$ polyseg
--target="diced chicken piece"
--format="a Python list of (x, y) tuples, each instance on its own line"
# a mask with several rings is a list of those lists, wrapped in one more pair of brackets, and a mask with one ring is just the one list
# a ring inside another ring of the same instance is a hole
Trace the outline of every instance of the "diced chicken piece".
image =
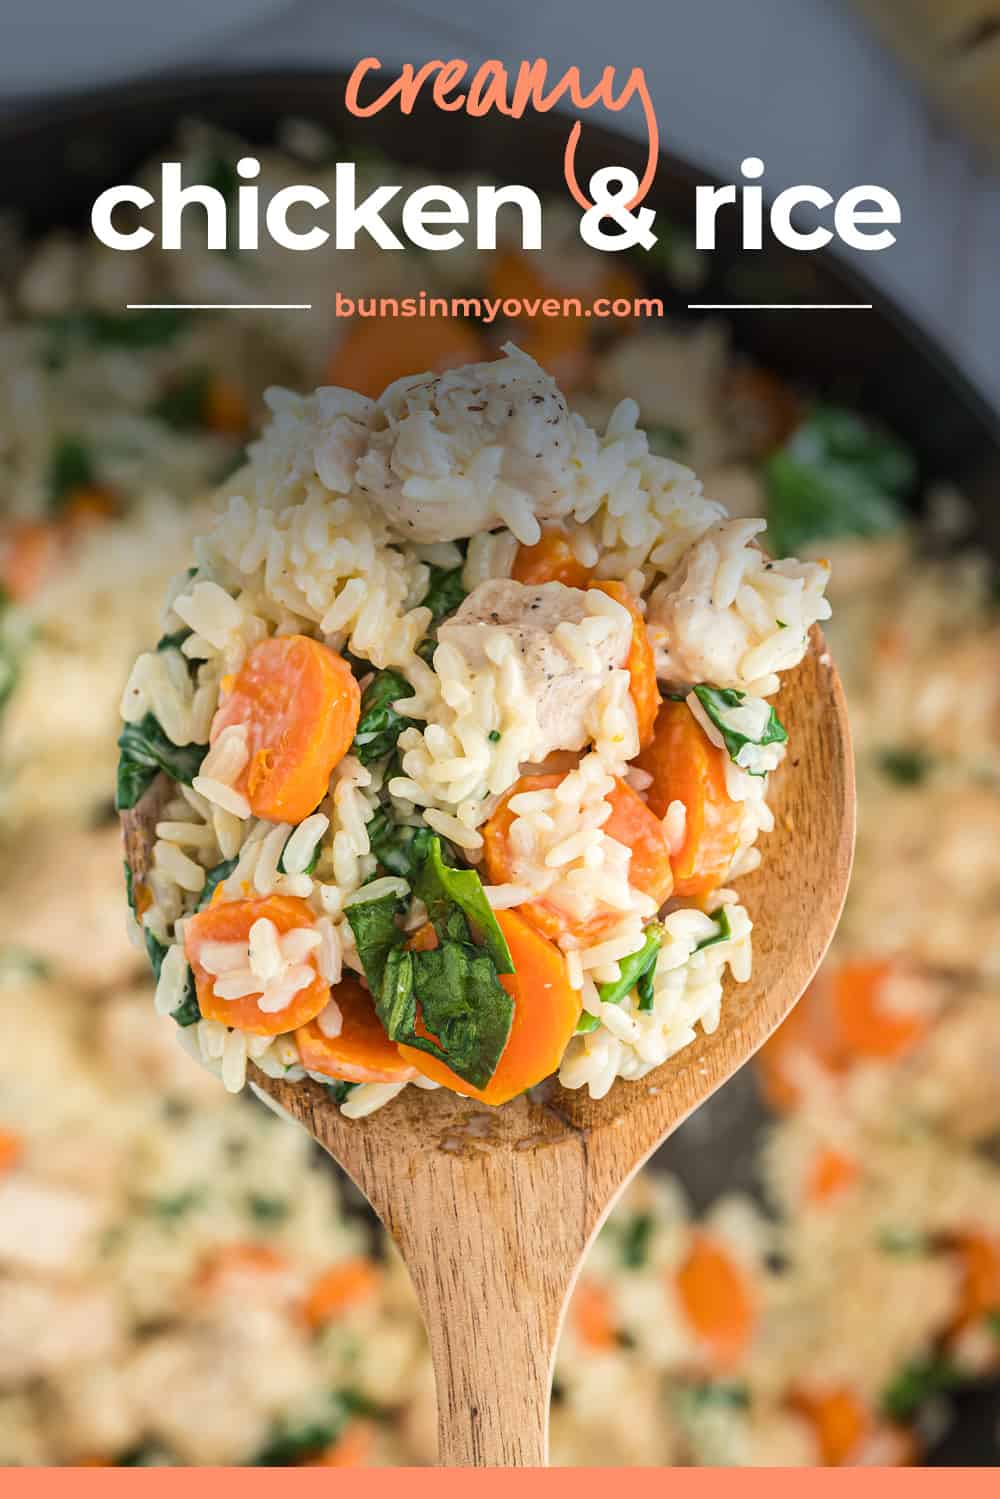
[(0, 1177), (0, 1266), (57, 1272), (71, 1269), (101, 1224), (104, 1214), (100, 1203), (73, 1191), (32, 1178), (23, 1170)]
[[(728, 602), (720, 608), (716, 601), (716, 580), (723, 558), (725, 535), (734, 523), (725, 523), (712, 529), (687, 552), (673, 572), (653, 592), (650, 599), (648, 620), (657, 654), (658, 675), (672, 683), (685, 684), (708, 682), (721, 686), (742, 686), (740, 664), (755, 640), (746, 619)], [(735, 523), (744, 531), (750, 522)]]
[(624, 665), (631, 639), (632, 621), (627, 611), (599, 591), (590, 592), (553, 583), (533, 587), (510, 580), (490, 580), (469, 593), (454, 616), (439, 628), (439, 641), (458, 650), (472, 674), (496, 668), (510, 642), (519, 674), (518, 701), (525, 715), (534, 707), (535, 724), (523, 748), (522, 759), (541, 761), (554, 749), (580, 750), (594, 737), (594, 710), (599, 695), (608, 682), (610, 673)]
[(513, 348), (502, 360), (460, 367), (436, 377), (428, 374), (395, 382), (380, 399), (378, 418), (381, 424), (357, 466), (357, 483), (371, 494), (401, 538), (420, 543), (447, 541), (508, 525), (522, 541), (534, 542), (540, 533), (537, 521), (565, 515), (571, 508), (579, 471), (572, 461), (579, 428), (553, 378), (530, 358)]
[(57, 971), (84, 984), (102, 988), (143, 970), (145, 959), (129, 942), (122, 913), (122, 867), (121, 834), (116, 825), (97, 831), (66, 832), (62, 827), (45, 837), (34, 837), (30, 860), (18, 860), (11, 876), (3, 882), (3, 899), (0, 904), (0, 948), (11, 947), (36, 955)]
[(46, 1377), (77, 1365), (105, 1360), (119, 1355), (124, 1337), (112, 1290), (58, 1288), (28, 1281), (0, 1279), (0, 1379), (0, 1386)]
[(241, 1318), (219, 1325), (199, 1324), (153, 1339), (130, 1364), (130, 1384), (139, 1420), (152, 1437), (161, 1442), (185, 1465), (227, 1465), (245, 1462), (248, 1454), (264, 1446), (272, 1423), (279, 1413), (305, 1401), (315, 1389), (315, 1365), (306, 1336), (285, 1312), (244, 1301)]

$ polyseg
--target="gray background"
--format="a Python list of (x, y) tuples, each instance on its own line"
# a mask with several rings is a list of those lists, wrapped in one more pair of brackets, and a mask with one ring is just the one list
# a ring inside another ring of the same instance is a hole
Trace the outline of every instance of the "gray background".
[[(204, 67), (351, 63), (370, 53), (389, 65), (437, 56), (498, 57), (509, 63), (545, 55), (558, 70), (577, 63), (588, 80), (605, 65), (646, 67), (665, 144), (735, 181), (742, 157), (760, 154), (768, 165), (764, 188), (771, 195), (793, 182), (817, 182), (835, 194), (856, 183), (879, 182), (898, 196), (904, 213), (897, 246), (878, 254), (854, 255), (877, 283), (919, 317), (1000, 409), (1000, 177), (929, 111), (918, 91), (870, 37), (845, 0), (562, 0), (503, 0), (503, 4), (449, 0), (216, 0), (199, 6), (188, 0), (142, 5), (114, 0), (74, 0), (72, 16), (86, 19), (83, 31), (50, 23), (66, 0), (17, 0), (3, 26), (0, 84), (12, 109), (15, 95), (36, 101), (45, 86), (78, 86), (182, 61)], [(641, 122), (618, 116), (618, 123), (641, 134)]]

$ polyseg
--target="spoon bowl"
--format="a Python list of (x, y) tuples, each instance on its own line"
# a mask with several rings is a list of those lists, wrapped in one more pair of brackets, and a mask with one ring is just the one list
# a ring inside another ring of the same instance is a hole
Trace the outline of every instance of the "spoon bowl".
[[(849, 881), (855, 826), (853, 762), (843, 693), (820, 630), (814, 627), (803, 663), (784, 676), (779, 701), (790, 749), (769, 790), (776, 828), (763, 839), (763, 865), (738, 883), (754, 925), (754, 971), (750, 983), (726, 986), (720, 1023), (639, 1082), (618, 1081), (602, 1100), (548, 1083), (496, 1110), (443, 1090), (407, 1089), (386, 1108), (362, 1120), (347, 1120), (318, 1083), (275, 1081), (252, 1068), (252, 1085), (307, 1129), (358, 1185), (395, 1241), (410, 1271), (427, 1327), (437, 1383), (440, 1463), (446, 1466), (542, 1466), (546, 1463), (552, 1367), (566, 1302), (589, 1244), (624, 1186), (662, 1141), (752, 1056), (790, 1011), (813, 976), (836, 929)], [(171, 790), (163, 777), (123, 820), (127, 860), (137, 881), (149, 868), (158, 812)]]

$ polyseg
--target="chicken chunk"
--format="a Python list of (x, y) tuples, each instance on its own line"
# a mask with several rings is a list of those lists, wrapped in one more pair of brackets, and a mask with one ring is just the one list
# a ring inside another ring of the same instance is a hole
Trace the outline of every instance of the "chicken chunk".
[(613, 674), (625, 665), (633, 623), (626, 609), (603, 593), (570, 588), (556, 582), (533, 587), (510, 580), (490, 580), (469, 594), (454, 616), (439, 628), (439, 642), (458, 650), (471, 674), (496, 668), (511, 645), (518, 676), (517, 697), (522, 716), (534, 709), (534, 723), (522, 748), (522, 760), (542, 761), (553, 749), (580, 750), (595, 736), (594, 711)]
[(51, 1271), (69, 1270), (73, 1267), (102, 1224), (104, 1213), (101, 1203), (71, 1190), (31, 1178), (24, 1172), (17, 1171), (0, 1179), (0, 1266)]
[(122, 868), (121, 835), (116, 825), (97, 831), (71, 831), (58, 827), (34, 838), (31, 861), (9, 866), (10, 876), (4, 883), (0, 922), (0, 949), (9, 947), (28, 952), (47, 962), (54, 971), (96, 988), (114, 984), (144, 970), (145, 960), (130, 944), (121, 910)]
[(552, 378), (529, 357), (511, 348), (504, 359), (462, 367), (433, 378), (430, 374), (395, 382), (380, 399), (377, 421), (382, 422), (357, 465), (357, 484), (372, 496), (393, 527), (406, 540), (421, 543), (448, 541), (507, 525), (524, 542), (538, 541), (540, 520), (562, 517), (571, 509), (579, 471), (572, 462), (579, 426)]

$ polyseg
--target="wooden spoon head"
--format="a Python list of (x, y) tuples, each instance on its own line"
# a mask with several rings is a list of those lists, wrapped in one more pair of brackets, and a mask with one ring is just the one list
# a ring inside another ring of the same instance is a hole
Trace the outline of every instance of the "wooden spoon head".
[[(627, 1180), (659, 1143), (749, 1059), (791, 1010), (813, 976), (834, 933), (844, 903), (851, 867), (855, 822), (853, 761), (843, 691), (819, 629), (813, 628), (810, 650), (799, 667), (785, 675), (778, 706), (789, 735), (789, 752), (782, 768), (771, 777), (769, 800), (775, 815), (775, 831), (762, 837), (763, 866), (739, 882), (740, 895), (753, 920), (754, 972), (748, 984), (726, 984), (720, 1023), (639, 1082), (618, 1081), (602, 1100), (591, 1100), (584, 1089), (569, 1092), (553, 1082), (496, 1110), (446, 1091), (407, 1089), (385, 1108), (359, 1121), (346, 1120), (321, 1086), (310, 1081), (294, 1084), (271, 1080), (254, 1069), (253, 1084), (304, 1125), (341, 1164), (386, 1216), (385, 1194), (373, 1190), (382, 1162), (393, 1161), (397, 1175), (402, 1158), (438, 1153), (456, 1156), (578, 1144), (581, 1134), (614, 1134), (618, 1184)], [(166, 788), (157, 784), (124, 820), (127, 859), (137, 880), (149, 869), (154, 826)]]

